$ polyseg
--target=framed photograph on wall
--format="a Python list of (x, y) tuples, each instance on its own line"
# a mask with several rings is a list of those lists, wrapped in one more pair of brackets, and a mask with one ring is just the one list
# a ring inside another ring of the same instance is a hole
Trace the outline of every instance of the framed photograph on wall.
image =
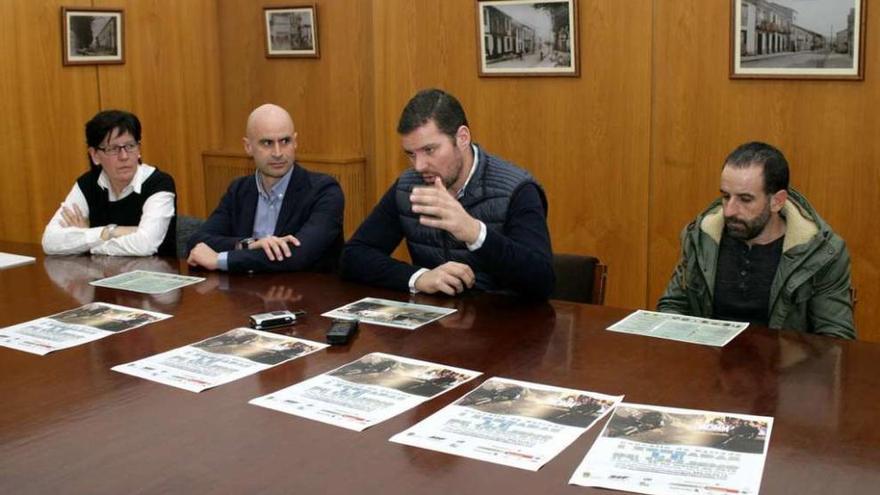
[(731, 0), (731, 27), (730, 78), (813, 79), (847, 79), (862, 80), (864, 75), (864, 60), (865, 0)]
[(62, 31), (61, 35), (63, 54), (62, 60), (64, 65), (109, 64), (124, 64), (124, 36), (123, 9), (108, 9), (76, 8), (61, 7)]
[(577, 0), (476, 0), (477, 18), (478, 70), (480, 76), (579, 76), (579, 65)]
[(317, 23), (317, 8), (314, 4), (306, 6), (276, 7), (264, 7), (264, 12), (266, 36), (266, 56), (270, 58), (279, 57), (304, 57), (319, 58)]

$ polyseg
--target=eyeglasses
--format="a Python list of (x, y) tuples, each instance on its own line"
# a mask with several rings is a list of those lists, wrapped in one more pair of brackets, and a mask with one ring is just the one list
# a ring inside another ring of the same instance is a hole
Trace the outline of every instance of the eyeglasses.
[(121, 145), (110, 146), (106, 147), (95, 147), (104, 153), (109, 156), (116, 156), (120, 154), (123, 150), (129, 153), (133, 153), (139, 149), (139, 142), (134, 142)]

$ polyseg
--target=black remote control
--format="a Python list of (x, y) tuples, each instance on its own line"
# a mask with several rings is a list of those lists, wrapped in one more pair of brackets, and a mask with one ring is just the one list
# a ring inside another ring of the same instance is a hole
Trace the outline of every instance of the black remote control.
[(358, 328), (358, 320), (333, 320), (331, 325), (326, 334), (326, 343), (333, 345), (346, 345), (357, 332)]

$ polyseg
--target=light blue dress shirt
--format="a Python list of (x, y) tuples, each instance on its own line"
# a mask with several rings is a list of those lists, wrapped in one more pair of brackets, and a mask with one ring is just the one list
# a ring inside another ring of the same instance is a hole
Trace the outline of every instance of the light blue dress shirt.
[[(288, 185), (293, 171), (293, 166), (291, 169), (267, 191), (263, 188), (262, 175), (258, 170), (254, 175), (258, 192), (258, 202), (254, 220), (254, 224), (252, 236), (255, 239), (260, 239), (274, 234), (275, 229)], [(220, 252), (218, 256), (217, 265), (219, 270), (228, 271), (228, 252)]]

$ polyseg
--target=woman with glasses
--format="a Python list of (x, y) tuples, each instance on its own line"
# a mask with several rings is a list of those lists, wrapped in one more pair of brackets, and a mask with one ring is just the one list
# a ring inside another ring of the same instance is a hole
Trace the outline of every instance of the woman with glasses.
[(79, 177), (45, 229), (41, 243), (46, 254), (76, 254), (85, 253), (128, 256), (149, 256), (155, 254), (171, 256), (175, 255), (176, 205), (175, 185), (172, 177), (152, 166), (142, 163), (140, 157), (141, 124), (136, 116), (128, 112), (116, 110), (101, 111), (85, 125), (90, 170)]

